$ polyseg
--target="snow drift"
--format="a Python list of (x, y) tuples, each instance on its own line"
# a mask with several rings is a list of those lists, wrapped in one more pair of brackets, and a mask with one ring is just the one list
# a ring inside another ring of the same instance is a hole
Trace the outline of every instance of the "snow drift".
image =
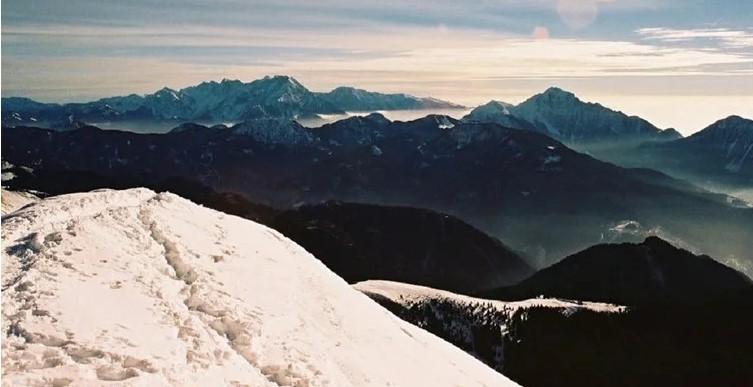
[(253, 222), (207, 209), (172, 194), (157, 194), (144, 188), (121, 191), (99, 191), (48, 198), (3, 217), (2, 308), (2, 385), (98, 385), (108, 381), (120, 385), (154, 386), (158, 385), (343, 386), (434, 386), (515, 385), (510, 380), (442, 340), (397, 318), (352, 288), (304, 250), (275, 231)]

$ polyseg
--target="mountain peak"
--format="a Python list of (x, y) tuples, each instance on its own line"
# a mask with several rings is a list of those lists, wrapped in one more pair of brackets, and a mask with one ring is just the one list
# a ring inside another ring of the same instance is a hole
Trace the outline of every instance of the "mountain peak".
[(692, 138), (705, 138), (709, 136), (717, 137), (719, 136), (723, 136), (728, 139), (733, 139), (728, 137), (746, 136), (745, 137), (753, 136), (753, 120), (747, 119), (736, 115), (732, 115), (723, 119), (719, 120), (692, 136)]
[(386, 117), (383, 114), (376, 112), (369, 114), (365, 116), (363, 116), (363, 118), (372, 122), (379, 123), (390, 123), (391, 121)]
[(159, 98), (166, 97), (172, 98), (176, 100), (180, 100), (180, 97), (177, 91), (168, 87), (163, 87), (163, 88), (154, 93), (154, 96)]
[(737, 115), (731, 115), (712, 124), (712, 126), (722, 126), (720, 125), (729, 126), (742, 127), (753, 130), (753, 120), (748, 119)]
[(419, 119), (415, 121), (423, 121), (432, 122), (436, 124), (439, 129), (451, 129), (461, 122), (460, 121), (451, 117), (446, 115), (436, 114), (430, 114), (423, 118), (419, 118)]
[(511, 109), (512, 114), (531, 123), (539, 130), (555, 138), (571, 144), (583, 144), (626, 139), (654, 139), (661, 130), (640, 117), (630, 116), (595, 103), (581, 101), (574, 93), (555, 87), (550, 87), (542, 93), (536, 95)]
[(477, 109), (484, 109), (488, 111), (492, 110), (504, 112), (504, 114), (510, 114), (509, 109), (513, 108), (514, 105), (501, 101), (495, 100), (491, 100), (485, 104), (479, 106)]
[(554, 98), (558, 98), (577, 99), (576, 95), (573, 93), (560, 88), (555, 86), (550, 87), (541, 94), (540, 95), (545, 97)]
[(274, 75), (272, 76), (265, 76), (262, 80), (271, 81), (278, 84), (283, 84), (287, 83), (297, 88), (304, 88), (304, 86), (294, 78), (292, 76), (284, 75)]
[(348, 92), (352, 93), (360, 90), (352, 86), (339, 86), (332, 90), (332, 92)]
[(658, 138), (664, 140), (673, 140), (683, 138), (683, 135), (675, 129), (673, 128), (666, 128), (668, 129), (661, 130), (658, 134)]
[(661, 248), (669, 247), (677, 249), (672, 245), (672, 244), (665, 240), (657, 236), (653, 235), (646, 237), (642, 244), (646, 246), (650, 246), (655, 248), (658, 247), (663, 247)]

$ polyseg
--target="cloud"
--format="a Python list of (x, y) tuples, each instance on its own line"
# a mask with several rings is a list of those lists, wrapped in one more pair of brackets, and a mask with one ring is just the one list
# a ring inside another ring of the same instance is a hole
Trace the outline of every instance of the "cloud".
[(753, 30), (749, 30), (722, 28), (679, 29), (663, 27), (656, 27), (652, 28), (642, 28), (635, 31), (647, 41), (656, 41), (668, 43), (682, 43), (686, 42), (719, 44), (723, 48), (753, 48)]
[(736, 53), (687, 48), (664, 47), (647, 43), (550, 37), (546, 27), (535, 27), (533, 34), (517, 35), (484, 30), (452, 28), (442, 26), (420, 27), (369, 26), (333, 31), (312, 28), (274, 31), (256, 27), (239, 28), (198, 26), (183, 30), (156, 26), (135, 29), (123, 27), (46, 25), (42, 26), (4, 27), (2, 67), (4, 93), (26, 90), (31, 96), (61, 99), (80, 99), (133, 92), (146, 93), (164, 86), (178, 88), (205, 80), (225, 77), (249, 80), (268, 74), (289, 74), (299, 77), (314, 89), (323, 90), (343, 84), (351, 84), (383, 91), (401, 91), (457, 99), (480, 90), (489, 91), (492, 79), (559, 79), (627, 77), (654, 77), (688, 75), (715, 77), (749, 73), (750, 58)]

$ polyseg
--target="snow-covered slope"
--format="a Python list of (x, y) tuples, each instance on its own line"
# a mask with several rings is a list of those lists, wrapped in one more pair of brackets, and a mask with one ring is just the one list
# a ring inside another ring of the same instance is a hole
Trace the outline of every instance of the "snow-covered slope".
[(498, 310), (512, 313), (534, 307), (543, 307), (560, 309), (567, 314), (577, 310), (588, 310), (596, 312), (606, 312), (615, 313), (627, 311), (624, 306), (605, 303), (575, 301), (552, 298), (539, 298), (508, 302), (477, 298), (431, 288), (391, 281), (373, 280), (356, 283), (353, 287), (366, 294), (382, 296), (394, 302), (405, 305), (426, 300), (447, 300), (461, 304), (487, 304)]
[(445, 101), (433, 98), (422, 98), (400, 93), (401, 94), (386, 94), (368, 91), (351, 87), (338, 87), (327, 93), (317, 93), (317, 95), (346, 111), (365, 111), (411, 109), (462, 108), (462, 106)]
[[(538, 355), (520, 355), (519, 348), (529, 345), (528, 341), (547, 340), (557, 336), (558, 328), (572, 323), (572, 319), (584, 316), (606, 316), (627, 311), (625, 307), (609, 304), (538, 298), (514, 302), (503, 302), (465, 296), (425, 287), (388, 281), (364, 281), (353, 286), (384, 306), (401, 318), (433, 333), (462, 349), (500, 372), (512, 371), (511, 378), (521, 377), (515, 364), (550, 364), (538, 362)], [(544, 332), (527, 337), (524, 333), (527, 329), (529, 322), (542, 314), (548, 316)], [(555, 344), (546, 351), (563, 350)]]
[(121, 191), (99, 191), (48, 198), (3, 218), (2, 305), (2, 385), (100, 385), (107, 381), (121, 381), (120, 385), (155, 386), (159, 385), (342, 386), (437, 386), (514, 385), (508, 379), (442, 340), (395, 317), (352, 288), (304, 250), (275, 231), (255, 223), (204, 208), (171, 194), (157, 194), (144, 188)]
[(13, 191), (2, 189), (2, 194), (1, 192), (0, 198), (2, 202), (2, 215), (8, 214), (22, 207), (40, 199), (36, 195), (26, 192)]

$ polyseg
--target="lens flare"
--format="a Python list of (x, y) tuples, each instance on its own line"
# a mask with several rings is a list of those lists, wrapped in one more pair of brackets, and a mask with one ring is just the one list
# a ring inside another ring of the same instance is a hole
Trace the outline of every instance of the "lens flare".
[(596, 19), (598, 12), (598, 7), (597, 0), (558, 0), (557, 11), (562, 21), (572, 29), (577, 30), (590, 26)]
[(532, 32), (531, 36), (536, 39), (547, 39), (550, 37), (550, 33), (548, 29), (548, 28), (541, 26), (536, 26)]

